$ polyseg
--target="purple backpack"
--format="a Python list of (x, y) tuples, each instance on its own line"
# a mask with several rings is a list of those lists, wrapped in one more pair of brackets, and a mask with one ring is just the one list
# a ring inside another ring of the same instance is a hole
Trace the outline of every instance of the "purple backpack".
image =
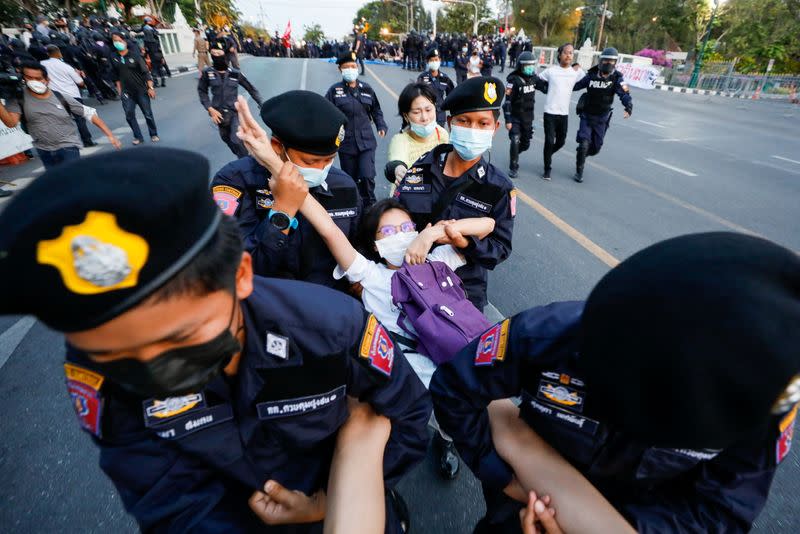
[(418, 352), (427, 356), (438, 365), (452, 359), (464, 346), (493, 326), (484, 315), (468, 300), (461, 280), (446, 263), (435, 261), (417, 265), (404, 264), (391, 278), (391, 292), (393, 301), (401, 310), (397, 323), (399, 327), (410, 334), (414, 335), (408, 324), (412, 325), (415, 330), (418, 341)]

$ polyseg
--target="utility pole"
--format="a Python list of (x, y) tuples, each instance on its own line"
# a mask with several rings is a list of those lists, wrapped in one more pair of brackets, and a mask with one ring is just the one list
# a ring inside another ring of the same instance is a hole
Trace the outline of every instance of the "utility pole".
[(599, 32), (597, 43), (598, 50), (601, 49), (601, 45), (604, 27), (608, 5), (608, 1), (605, 1), (603, 5), (600, 23)]

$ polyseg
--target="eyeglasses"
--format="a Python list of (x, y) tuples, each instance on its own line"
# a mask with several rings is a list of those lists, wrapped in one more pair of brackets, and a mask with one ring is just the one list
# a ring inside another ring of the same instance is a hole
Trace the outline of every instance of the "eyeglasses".
[(380, 227), (378, 231), (382, 236), (386, 237), (394, 235), (399, 232), (411, 232), (415, 231), (416, 227), (415, 223), (412, 221), (407, 221), (397, 225), (387, 225)]

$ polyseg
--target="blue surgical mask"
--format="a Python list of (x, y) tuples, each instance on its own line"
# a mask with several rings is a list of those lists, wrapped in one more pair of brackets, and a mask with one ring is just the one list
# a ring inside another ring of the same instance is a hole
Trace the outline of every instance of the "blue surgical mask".
[(297, 169), (310, 189), (320, 186), (326, 183), (326, 179), (333, 162), (332, 161), (322, 169), (303, 167), (295, 163), (289, 158), (288, 153), (284, 152), (288, 161), (292, 163)]
[(475, 129), (458, 126), (451, 126), (450, 138), (450, 142), (460, 157), (465, 161), (470, 161), (479, 157), (485, 152), (491, 148), (494, 132), (494, 130)]
[(358, 77), (358, 68), (348, 68), (346, 69), (342, 69), (342, 75), (343, 79), (347, 82), (351, 82), (355, 81)]
[(410, 122), (410, 128), (413, 133), (422, 138), (426, 138), (433, 134), (436, 128), (436, 121), (432, 121), (426, 125)]
[(433, 72), (439, 70), (441, 64), (440, 61), (431, 61), (427, 63), (427, 67), (429, 71)]
[(523, 66), (522, 71), (524, 75), (529, 76), (533, 75), (535, 70), (535, 66), (531, 65), (525, 65), (527, 66)]

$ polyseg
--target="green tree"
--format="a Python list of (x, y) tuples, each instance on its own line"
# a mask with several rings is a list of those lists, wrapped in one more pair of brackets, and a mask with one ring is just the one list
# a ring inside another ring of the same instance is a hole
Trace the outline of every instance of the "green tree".
[(325, 40), (325, 35), (322, 29), (320, 24), (316, 23), (310, 26), (304, 26), (304, 36), (303, 38), (306, 42), (310, 42), (318, 44)]
[[(383, 27), (392, 33), (405, 33), (407, 22), (407, 10), (404, 6), (384, 0), (375, 0), (364, 5), (358, 10), (353, 20), (354, 25), (359, 25), (365, 22), (369, 24), (367, 34), (370, 39), (380, 39), (380, 32)], [(429, 28), (431, 23), (429, 14), (423, 9), (421, 0), (407, 0), (412, 3), (414, 10), (414, 24), (416, 29)]]
[[(474, 26), (475, 14), (475, 8), (469, 4), (447, 4), (444, 8), (440, 10), (437, 21), (437, 31), (441, 32), (458, 33), (465, 33), (472, 36)], [(471, 0), (478, 6), (478, 20), (490, 18), (492, 14), (489, 4), (487, 0)], [(479, 33), (483, 33), (490, 29), (490, 25), (480, 23), (478, 29)]]
[(596, 4), (596, 1), (568, 0), (521, 0), (514, 2), (514, 22), (516, 27), (524, 29), (526, 33), (533, 37), (535, 43), (550, 44), (560, 44), (565, 41), (571, 41), (575, 29), (577, 17), (575, 13), (575, 8), (584, 5)]

